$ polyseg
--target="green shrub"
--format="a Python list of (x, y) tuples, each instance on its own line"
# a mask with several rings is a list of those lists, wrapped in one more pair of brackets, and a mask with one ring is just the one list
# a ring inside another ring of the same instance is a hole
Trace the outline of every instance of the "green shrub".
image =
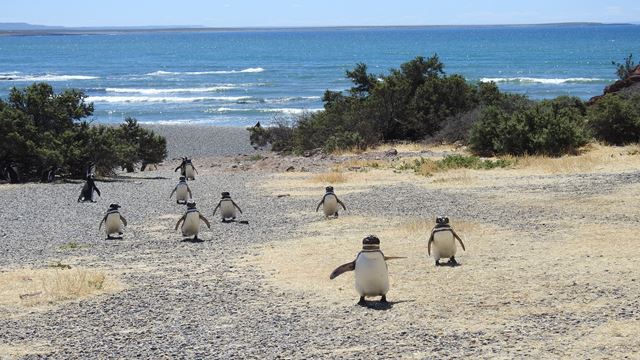
[(93, 104), (85, 104), (85, 94), (76, 90), (67, 90), (56, 94), (51, 86), (41, 82), (22, 89), (12, 88), (7, 101), (0, 100), (0, 165), (13, 164), (19, 169), (21, 180), (33, 180), (41, 178), (43, 173), (56, 167), (71, 177), (84, 178), (86, 164), (91, 161), (95, 162), (97, 171), (102, 174), (112, 174), (115, 168), (121, 166), (129, 168), (139, 162), (158, 162), (166, 157), (166, 140), (150, 131), (139, 127), (135, 119), (127, 119), (121, 127), (103, 126), (92, 126), (83, 119), (93, 114)]
[(560, 97), (553, 100), (547, 100), (536, 103), (532, 106), (518, 109), (511, 114), (495, 106), (490, 106), (484, 109), (479, 121), (474, 124), (470, 132), (470, 148), (474, 153), (485, 156), (497, 154), (512, 154), (516, 155), (533, 154), (543, 154), (555, 156), (573, 152), (588, 142), (589, 136), (585, 122), (585, 108), (582, 102), (576, 98)]
[(622, 98), (614, 94), (607, 94), (596, 102), (588, 111), (588, 123), (596, 138), (611, 144), (622, 145), (622, 144), (640, 142), (640, 96), (637, 95), (628, 99)]
[(486, 159), (482, 159), (476, 156), (469, 156), (456, 154), (447, 156), (439, 160), (434, 160), (427, 158), (423, 158), (415, 159), (411, 162), (402, 162), (394, 168), (401, 171), (412, 170), (419, 174), (426, 175), (430, 175), (438, 171), (443, 171), (462, 168), (480, 170), (488, 170), (496, 168), (504, 168), (513, 165), (515, 162), (505, 159), (492, 160)]
[(616, 74), (620, 80), (624, 80), (630, 76), (632, 72), (636, 69), (637, 65), (633, 60), (633, 54), (629, 54), (629, 56), (624, 59), (624, 63), (618, 63), (612, 60), (612, 64), (616, 67)]

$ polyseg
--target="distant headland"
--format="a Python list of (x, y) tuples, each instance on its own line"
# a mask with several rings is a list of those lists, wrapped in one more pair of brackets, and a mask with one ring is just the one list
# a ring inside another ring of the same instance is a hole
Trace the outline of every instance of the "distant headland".
[(455, 28), (480, 28), (503, 27), (538, 27), (587, 26), (626, 26), (639, 25), (640, 23), (610, 23), (588, 22), (565, 22), (561, 23), (519, 24), (471, 25), (397, 25), (363, 26), (359, 25), (349, 26), (321, 26), (299, 27), (295, 26), (269, 27), (213, 27), (198, 25), (182, 25), (118, 26), (86, 27), (74, 27), (39, 25), (24, 23), (0, 23), (0, 35), (28, 36), (57, 35), (90, 35), (162, 32), (230, 32), (253, 31), (293, 31), (336, 30), (382, 29)]

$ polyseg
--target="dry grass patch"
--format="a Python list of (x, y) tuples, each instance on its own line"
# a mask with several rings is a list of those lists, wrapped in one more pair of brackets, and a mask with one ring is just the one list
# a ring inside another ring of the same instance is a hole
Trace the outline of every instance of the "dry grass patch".
[(28, 355), (45, 355), (50, 353), (54, 350), (49, 346), (51, 345), (45, 343), (39, 342), (30, 342), (32, 343), (6, 344), (0, 344), (0, 359), (15, 359), (22, 358)]
[(339, 171), (331, 171), (329, 172), (321, 173), (313, 175), (310, 179), (311, 182), (318, 183), (327, 184), (329, 185), (334, 184), (343, 183), (348, 181), (348, 177), (343, 173)]
[(4, 309), (0, 314), (10, 315), (15, 311), (19, 312), (25, 308), (31, 308), (44, 307), (62, 302), (76, 300), (107, 293), (112, 293), (121, 290), (119, 282), (114, 278), (101, 271), (81, 269), (62, 269), (58, 267), (44, 269), (24, 269), (5, 272), (0, 273), (0, 309)]
[(633, 145), (620, 147), (612, 146), (606, 146), (599, 144), (588, 144), (578, 156), (566, 155), (558, 158), (543, 156), (525, 156), (515, 158), (517, 165), (517, 171), (529, 173), (560, 174), (592, 172), (618, 171), (627, 171), (636, 170), (640, 165), (640, 150), (638, 145)]
[[(325, 191), (324, 187), (332, 184), (328, 182), (321, 182), (318, 177), (314, 179), (316, 175), (308, 173), (281, 173), (264, 178), (253, 186), (263, 189), (274, 196), (281, 194), (288, 194), (292, 196), (309, 197), (316, 197), (319, 199), (324, 195)], [(339, 197), (343, 195), (351, 193), (369, 191), (371, 186), (388, 185), (392, 185), (407, 181), (416, 182), (425, 181), (411, 174), (400, 174), (388, 169), (374, 170), (366, 172), (355, 172), (344, 175), (349, 179), (335, 187), (336, 192)]]

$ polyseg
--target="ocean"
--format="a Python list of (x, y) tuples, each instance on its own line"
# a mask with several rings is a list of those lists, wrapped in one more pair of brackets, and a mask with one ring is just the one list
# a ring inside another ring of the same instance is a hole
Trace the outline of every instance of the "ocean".
[(470, 81), (495, 81), (503, 91), (521, 93), (535, 99), (551, 98), (561, 95), (571, 95), (586, 99), (602, 93), (603, 87), (617, 79), (612, 61), (621, 62), (631, 52), (640, 57), (640, 25), (548, 25), (544, 26), (525, 26), (305, 29), (226, 31), (123, 33), (95, 35), (0, 36), (0, 98), (6, 98), (11, 87), (24, 87), (34, 82), (47, 81), (57, 90), (76, 88), (84, 91), (95, 105), (94, 123), (115, 123), (131, 115), (143, 123), (248, 126), (260, 121), (265, 125), (276, 119), (290, 119), (304, 112), (322, 110), (322, 96), (325, 90), (341, 91), (351, 87), (344, 73), (360, 62), (366, 63), (372, 73), (383, 74), (418, 56), (439, 55), (447, 74), (460, 73)]

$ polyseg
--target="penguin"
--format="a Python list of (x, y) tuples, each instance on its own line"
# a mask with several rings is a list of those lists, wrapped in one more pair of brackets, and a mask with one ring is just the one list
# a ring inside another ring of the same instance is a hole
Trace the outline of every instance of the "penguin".
[(332, 186), (328, 186), (325, 188), (326, 192), (319, 204), (317, 206), (316, 211), (317, 213), (321, 205), (323, 206), (323, 210), (325, 217), (333, 216), (337, 218), (338, 216), (338, 204), (342, 206), (346, 212), (346, 207), (342, 201), (335, 195), (334, 190)]
[(204, 222), (208, 228), (210, 228), (210, 224), (208, 220), (196, 209), (196, 202), (190, 199), (187, 203), (187, 210), (185, 214), (179, 219), (175, 226), (176, 231), (182, 222), (181, 230), (183, 237), (195, 236), (191, 241), (200, 241), (197, 236), (199, 232), (200, 224), (200, 219)]
[(197, 174), (197, 171), (195, 167), (192, 162), (192, 160), (187, 157), (183, 157), (182, 160), (181, 164), (174, 170), (174, 172), (178, 170), (179, 168), (181, 171), (181, 175), (186, 177), (187, 180), (195, 180), (195, 174)]
[(94, 190), (100, 197), (101, 195), (100, 191), (95, 184), (95, 174), (90, 174), (87, 178), (85, 183), (82, 189), (79, 197), (77, 202), (97, 202), (93, 198), (93, 194)]
[(1, 175), (10, 183), (18, 183), (20, 182), (20, 178), (18, 169), (17, 165), (13, 162), (9, 162), (9, 163), (4, 166), (3, 166)]
[(242, 215), (242, 211), (240, 208), (231, 198), (229, 192), (222, 192), (221, 195), (222, 195), (221, 199), (217, 205), (213, 212), (214, 217), (216, 212), (220, 207), (222, 219), (222, 222), (227, 222), (227, 219), (235, 220), (236, 216), (236, 208)]
[(85, 178), (88, 179), (92, 174), (95, 178), (96, 171), (96, 167), (94, 162), (92, 161), (90, 161), (87, 165), (85, 173)]
[[(124, 229), (127, 225), (127, 221), (120, 213), (118, 209), (122, 207), (117, 204), (110, 204), (105, 215), (100, 223), (99, 230), (104, 222), (105, 226), (105, 231), (107, 236), (106, 240), (113, 239), (121, 239)], [(118, 237), (113, 237), (110, 235), (116, 233), (120, 236)]]
[(433, 243), (434, 248), (433, 255), (435, 259), (435, 265), (440, 266), (445, 265), (438, 262), (442, 258), (449, 258), (448, 265), (453, 266), (459, 265), (455, 259), (456, 249), (456, 238), (465, 252), (466, 250), (464, 244), (461, 239), (449, 224), (449, 218), (445, 216), (438, 216), (436, 219), (436, 226), (432, 229), (430, 237), (428, 241), (428, 254), (431, 255), (431, 248)]
[(330, 274), (330, 279), (333, 279), (345, 272), (355, 270), (355, 287), (360, 296), (359, 302), (357, 304), (361, 306), (366, 306), (365, 297), (377, 296), (381, 296), (380, 303), (387, 303), (386, 297), (389, 287), (388, 268), (386, 262), (388, 260), (405, 258), (403, 257), (388, 257), (384, 255), (380, 249), (380, 239), (374, 235), (369, 235), (362, 240), (363, 248), (357, 255), (355, 260), (349, 263), (341, 265)]
[(188, 199), (189, 201), (192, 197), (192, 193), (188, 185), (184, 176), (181, 176), (179, 183), (175, 187), (171, 193), (170, 198), (176, 193), (176, 203), (181, 204), (186, 204)]

